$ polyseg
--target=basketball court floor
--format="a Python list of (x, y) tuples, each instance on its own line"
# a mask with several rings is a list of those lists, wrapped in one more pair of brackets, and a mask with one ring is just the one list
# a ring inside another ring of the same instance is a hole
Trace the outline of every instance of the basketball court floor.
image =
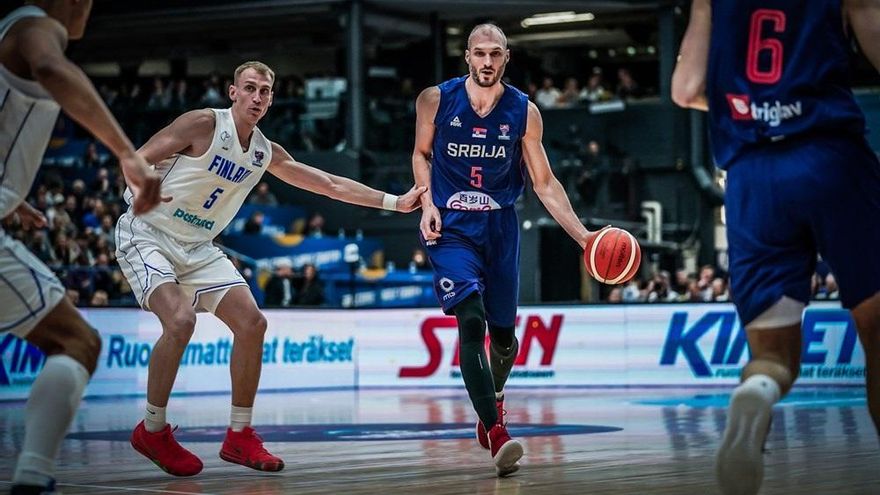
[[(178, 438), (205, 461), (205, 471), (192, 478), (172, 478), (133, 451), (127, 440), (131, 429), (139, 419), (144, 399), (86, 399), (61, 450), (57, 479), (64, 494), (420, 494), (534, 495), (596, 494), (717, 494), (713, 476), (713, 455), (725, 423), (724, 409), (730, 389), (719, 389), (512, 389), (507, 392), (509, 431), (523, 442), (526, 451), (521, 470), (510, 478), (496, 479), (490, 457), (473, 439), (474, 415), (463, 389), (380, 390), (269, 393), (258, 396), (254, 422), (270, 450), (286, 459), (285, 471), (266, 474), (224, 462), (217, 455), (228, 418), (229, 395), (172, 397), (168, 420), (179, 426)], [(773, 429), (767, 443), (765, 482), (761, 494), (880, 494), (880, 460), (877, 437), (866, 408), (863, 388), (798, 388), (774, 409)], [(5, 491), (23, 434), (24, 402), (0, 403), (0, 491)]]

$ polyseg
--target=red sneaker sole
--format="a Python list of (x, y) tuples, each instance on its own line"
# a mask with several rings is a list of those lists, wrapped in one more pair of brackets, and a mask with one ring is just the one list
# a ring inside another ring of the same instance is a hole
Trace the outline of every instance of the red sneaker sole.
[(257, 462), (253, 463), (234, 455), (220, 450), (219, 457), (223, 460), (232, 463), (238, 464), (255, 470), (266, 472), (274, 472), (281, 471), (284, 467), (284, 461), (272, 462)]

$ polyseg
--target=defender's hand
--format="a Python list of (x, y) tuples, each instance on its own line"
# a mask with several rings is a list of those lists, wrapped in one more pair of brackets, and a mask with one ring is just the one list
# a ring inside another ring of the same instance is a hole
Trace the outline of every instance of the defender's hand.
[(406, 213), (412, 212), (420, 207), (420, 196), (428, 189), (424, 186), (420, 186), (418, 187), (414, 186), (406, 193), (398, 197), (396, 205), (396, 211)]
[(120, 158), (120, 167), (133, 194), (134, 198), (132, 203), (134, 214), (139, 215), (150, 211), (160, 203), (170, 201), (171, 197), (162, 197), (160, 193), (161, 177), (151, 169), (144, 159), (135, 153)]

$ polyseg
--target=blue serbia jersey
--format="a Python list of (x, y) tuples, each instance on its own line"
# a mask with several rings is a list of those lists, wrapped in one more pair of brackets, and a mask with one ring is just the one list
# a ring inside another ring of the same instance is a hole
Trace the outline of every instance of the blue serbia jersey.
[(468, 75), (439, 84), (441, 95), (435, 121), (431, 178), (433, 202), (440, 208), (475, 211), (493, 210), (512, 206), (524, 189), (524, 173), (521, 140), (526, 128), (528, 99), (525, 94), (505, 83), (505, 90), (495, 108), (483, 119), (472, 109), (465, 86)]
[(707, 94), (710, 110), (710, 131), (716, 164), (724, 169), (742, 153), (756, 146), (809, 132), (824, 131), (864, 134), (864, 118), (852, 95), (849, 84), (850, 58), (849, 42), (845, 33), (840, 0), (722, 0), (712, 2), (712, 32), (707, 74)]

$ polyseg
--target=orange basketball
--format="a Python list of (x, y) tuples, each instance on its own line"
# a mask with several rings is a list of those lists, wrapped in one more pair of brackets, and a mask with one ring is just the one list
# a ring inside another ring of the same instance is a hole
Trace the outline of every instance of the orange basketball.
[(613, 227), (602, 230), (592, 238), (585, 248), (584, 259), (587, 271), (590, 275), (600, 282), (611, 285), (621, 284), (630, 280), (636, 273), (640, 265), (641, 255), (640, 247), (636, 239), (627, 231)]

